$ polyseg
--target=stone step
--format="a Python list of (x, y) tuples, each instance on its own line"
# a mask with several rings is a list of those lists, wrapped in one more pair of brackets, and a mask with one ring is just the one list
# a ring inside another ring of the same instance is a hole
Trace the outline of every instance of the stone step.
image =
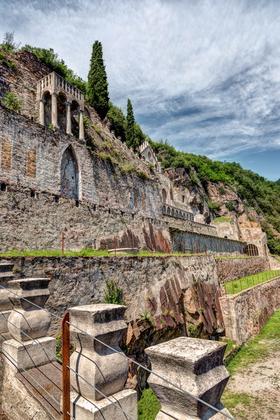
[(0, 262), (0, 273), (7, 272), (11, 272), (13, 270), (14, 264), (9, 262)]
[(9, 281), (14, 279), (14, 273), (12, 272), (0, 272), (0, 284), (3, 284), (4, 285)]

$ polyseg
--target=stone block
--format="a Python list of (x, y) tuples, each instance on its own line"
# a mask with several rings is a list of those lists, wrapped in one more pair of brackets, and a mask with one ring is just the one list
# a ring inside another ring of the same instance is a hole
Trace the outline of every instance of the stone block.
[(3, 334), (8, 332), (8, 328), (7, 321), (11, 312), (12, 311), (3, 311), (1, 312), (0, 313), (0, 334)]
[(137, 420), (137, 394), (135, 390), (125, 389), (108, 397), (109, 399), (105, 398), (99, 401), (91, 402), (76, 393), (71, 393), (71, 415), (78, 420), (102, 420), (106, 419), (131, 420)]
[[(37, 341), (32, 341), (32, 340), (21, 343), (13, 339), (8, 340), (3, 342), (2, 349), (6, 357), (5, 359), (10, 366), (20, 371), (26, 370), (35, 367), (37, 367), (56, 360), (55, 354), (56, 342), (55, 338), (49, 337), (44, 337), (35, 340)], [(10, 355), (10, 362), (8, 359)]]
[(223, 363), (223, 358), (226, 345), (212, 341), (185, 337), (180, 337), (175, 339), (149, 348), (145, 350), (151, 361), (153, 371), (172, 383), (172, 385), (164, 380), (152, 374), (150, 376), (148, 381), (161, 403), (161, 410), (157, 418), (159, 420), (173, 418), (172, 416), (179, 420), (190, 418), (204, 418), (215, 415), (214, 409), (209, 411), (208, 407), (197, 401), (194, 397), (199, 398), (208, 403), (220, 409), (220, 399), (229, 377), (229, 375)]

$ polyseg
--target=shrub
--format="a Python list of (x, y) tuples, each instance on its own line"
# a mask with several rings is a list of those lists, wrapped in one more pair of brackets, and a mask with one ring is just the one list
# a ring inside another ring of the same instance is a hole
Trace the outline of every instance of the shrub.
[(229, 211), (234, 211), (236, 207), (235, 202), (233, 201), (229, 201), (225, 203), (225, 205)]
[(141, 420), (154, 420), (156, 416), (160, 409), (160, 404), (155, 394), (154, 393), (151, 388), (148, 388), (143, 391), (141, 398), (138, 403), (138, 419)]
[(2, 105), (4, 105), (7, 109), (18, 112), (22, 109), (21, 108), (22, 104), (20, 99), (19, 99), (15, 93), (11, 92), (7, 92), (3, 97), (1, 100)]
[(120, 305), (124, 304), (123, 297), (123, 291), (122, 289), (118, 287), (117, 283), (113, 280), (108, 280), (110, 281), (106, 281), (106, 286), (104, 298), (104, 302), (107, 303), (116, 304), (120, 304)]
[(220, 209), (220, 204), (216, 202), (209, 200), (208, 203), (209, 210), (210, 210), (214, 212), (221, 210)]

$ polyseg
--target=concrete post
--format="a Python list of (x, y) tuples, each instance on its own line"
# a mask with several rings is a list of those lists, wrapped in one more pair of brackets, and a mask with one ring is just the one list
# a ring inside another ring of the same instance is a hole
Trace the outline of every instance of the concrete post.
[[(229, 378), (229, 375), (223, 363), (223, 358), (226, 346), (217, 342), (206, 340), (184, 337), (180, 337), (164, 343), (150, 347), (145, 350), (151, 361), (153, 371), (188, 393), (203, 400), (218, 409), (222, 409), (227, 413), (229, 412), (220, 404), (220, 399)], [(155, 420), (170, 420), (175, 418), (179, 420), (210, 418), (217, 419), (224, 418), (223, 414), (218, 414), (213, 410), (204, 405), (153, 374), (151, 374), (148, 381), (158, 398), (161, 404), (161, 409)]]
[(42, 99), (40, 99), (39, 104), (39, 123), (44, 126), (45, 125), (44, 112), (44, 100)]
[(51, 121), (52, 125), (54, 128), (58, 128), (58, 123), (57, 106), (57, 95), (56, 93), (52, 93), (51, 98)]
[(3, 343), (3, 348), (4, 354), (9, 355), (14, 362), (13, 366), (5, 357), (5, 362), (19, 371), (21, 371), (40, 366), (55, 360), (55, 339), (51, 337), (45, 337), (50, 326), (51, 318), (49, 312), (43, 309), (38, 309), (26, 300), (29, 300), (39, 306), (43, 307), (49, 296), (48, 284), (50, 280), (46, 278), (24, 279), (8, 281), (9, 290), (15, 294), (10, 293), (10, 298), (13, 305), (13, 309), (8, 319), (8, 329), (12, 339), (8, 340)]
[[(123, 318), (126, 307), (120, 305), (102, 304), (92, 304), (69, 309), (70, 314), (71, 336), (74, 340), (76, 348), (70, 359), (71, 377), (71, 384), (75, 391), (71, 395), (72, 413), (76, 420), (95, 420), (108, 419), (129, 420), (137, 419), (137, 396), (135, 391), (128, 389), (124, 389), (128, 372), (128, 362), (121, 352), (119, 345), (122, 335), (126, 328), (126, 324)], [(115, 353), (102, 344), (97, 342), (94, 338), (100, 340), (113, 348), (120, 353)], [(108, 399), (103, 396), (107, 395)]]
[(84, 140), (84, 125), (83, 116), (83, 112), (84, 111), (80, 110), (79, 117), (79, 138), (80, 140)]
[(72, 135), (71, 117), (71, 102), (66, 101), (66, 133)]

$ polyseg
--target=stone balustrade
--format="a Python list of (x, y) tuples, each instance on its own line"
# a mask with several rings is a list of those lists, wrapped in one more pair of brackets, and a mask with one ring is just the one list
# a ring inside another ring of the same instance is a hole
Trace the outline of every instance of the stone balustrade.
[[(75, 350), (70, 359), (71, 383), (75, 391), (71, 394), (72, 412), (77, 420), (91, 420), (108, 419), (129, 420), (137, 419), (137, 395), (135, 391), (124, 388), (128, 372), (128, 362), (119, 346), (123, 334), (126, 328), (126, 324), (123, 318), (126, 307), (120, 305), (102, 304), (92, 304), (70, 308), (70, 314), (71, 336), (75, 345)], [(115, 350), (113, 351), (97, 340), (101, 341)]]
[(148, 381), (160, 402), (161, 408), (155, 420), (170, 420), (174, 418), (178, 420), (199, 419), (224, 419), (224, 416), (198, 401), (194, 398), (199, 398), (218, 409), (230, 414), (223, 407), (220, 402), (221, 396), (229, 378), (229, 375), (223, 363), (223, 358), (226, 345), (211, 341), (186, 337), (180, 337), (161, 344), (150, 347), (145, 350), (150, 359), (152, 366), (152, 371), (169, 381), (169, 383), (152, 373), (149, 378)]

